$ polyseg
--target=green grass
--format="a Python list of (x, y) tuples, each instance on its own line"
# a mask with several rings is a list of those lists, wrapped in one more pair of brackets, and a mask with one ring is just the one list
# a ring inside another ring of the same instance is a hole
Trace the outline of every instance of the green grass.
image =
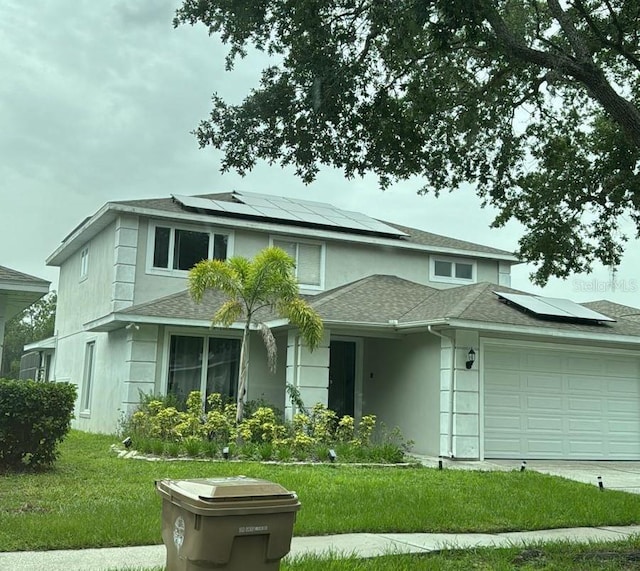
[(467, 571), (471, 569), (498, 571), (514, 570), (523, 571), (531, 570), (582, 571), (637, 570), (640, 566), (640, 537), (617, 543), (578, 545), (560, 543), (513, 548), (486, 548), (413, 555), (391, 555), (370, 559), (305, 557), (291, 562), (284, 560), (280, 571), (453, 571)]
[(297, 536), (357, 532), (491, 532), (584, 526), (640, 524), (640, 496), (607, 490), (601, 493), (597, 487), (531, 472), (481, 472), (419, 468), (360, 468), (346, 465), (280, 466), (255, 463), (177, 461), (171, 462), (151, 462), (119, 459), (108, 451), (114, 438), (72, 432), (63, 444), (61, 457), (54, 470), (45, 473), (0, 476), (0, 551), (29, 550), (136, 545), (160, 543), (161, 498), (155, 492), (154, 480), (165, 478), (181, 479), (242, 474), (274, 481), (298, 493), (302, 504), (294, 531)]
[[(415, 555), (388, 555), (371, 559), (307, 556), (291, 560), (285, 559), (281, 565), (281, 571), (457, 571), (479, 570), (504, 571), (510, 570), (525, 571), (604, 571), (637, 570), (640, 566), (640, 537), (614, 543), (594, 543), (582, 545), (563, 543), (556, 543), (509, 548), (484, 548), (464, 550), (457, 550)], [(165, 571), (157, 567), (138, 571)]]

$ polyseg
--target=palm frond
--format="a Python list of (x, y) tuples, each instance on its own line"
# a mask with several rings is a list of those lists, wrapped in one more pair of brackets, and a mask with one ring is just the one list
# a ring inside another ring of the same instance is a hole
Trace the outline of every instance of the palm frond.
[(268, 364), (269, 370), (273, 373), (275, 373), (277, 364), (277, 347), (275, 338), (270, 328), (265, 323), (259, 323), (259, 329), (262, 336), (265, 347), (267, 351)]
[(215, 313), (212, 320), (213, 324), (219, 324), (227, 327), (241, 318), (244, 312), (243, 304), (239, 300), (231, 299), (225, 302)]
[(304, 341), (312, 352), (319, 344), (323, 337), (324, 331), (322, 320), (320, 316), (307, 302), (300, 298), (296, 298), (280, 306), (280, 311), (293, 325), (297, 326)]

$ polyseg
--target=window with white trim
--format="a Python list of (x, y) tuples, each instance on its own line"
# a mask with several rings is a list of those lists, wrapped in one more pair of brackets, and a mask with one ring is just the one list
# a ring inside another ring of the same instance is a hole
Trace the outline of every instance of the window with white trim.
[(188, 271), (198, 262), (205, 259), (213, 259), (226, 260), (229, 236), (225, 233), (217, 233), (206, 230), (181, 227), (158, 225), (151, 224), (149, 235), (149, 270), (160, 272)]
[(86, 279), (88, 275), (89, 253), (89, 246), (83, 248), (80, 255), (80, 280)]
[(439, 257), (431, 256), (430, 265), (430, 281), (454, 283), (476, 283), (476, 262), (472, 260), (459, 258)]
[(324, 286), (324, 244), (315, 242), (297, 241), (291, 241), (273, 238), (272, 242), (273, 246), (280, 248), (289, 254), (294, 260), (296, 264), (295, 273), (297, 279), (300, 286), (304, 288), (315, 289), (322, 289)]
[(240, 360), (240, 348), (241, 340), (237, 338), (224, 338), (204, 336), (178, 335), (170, 335), (167, 389), (167, 393), (176, 396), (180, 401), (185, 402), (191, 391), (200, 391), (205, 398), (214, 393), (221, 394), (224, 399), (236, 401), (236, 394)]
[(83, 379), (81, 398), (81, 405), (80, 409), (81, 414), (89, 415), (91, 407), (91, 399), (95, 367), (95, 341), (91, 341), (86, 344), (85, 349)]

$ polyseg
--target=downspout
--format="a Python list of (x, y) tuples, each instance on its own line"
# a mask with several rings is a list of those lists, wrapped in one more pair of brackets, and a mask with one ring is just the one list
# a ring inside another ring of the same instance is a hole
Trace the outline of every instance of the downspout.
[(428, 332), (443, 339), (447, 339), (451, 342), (451, 346), (449, 370), (450, 377), (449, 381), (449, 399), (448, 422), (448, 458), (454, 458), (453, 447), (454, 408), (455, 372), (455, 345), (454, 340), (450, 337), (433, 330), (431, 325), (427, 325)]

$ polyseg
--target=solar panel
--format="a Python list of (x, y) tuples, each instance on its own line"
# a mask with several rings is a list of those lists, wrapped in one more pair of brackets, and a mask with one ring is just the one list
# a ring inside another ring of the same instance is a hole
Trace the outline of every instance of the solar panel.
[(561, 318), (573, 320), (594, 321), (602, 321), (615, 322), (616, 320), (607, 316), (584, 307), (570, 300), (561, 298), (549, 298), (540, 296), (536, 296), (499, 292), (494, 292), (497, 296), (537, 315), (548, 317)]
[(275, 197), (247, 192), (233, 192), (234, 201), (215, 200), (199, 197), (176, 195), (171, 196), (185, 207), (214, 212), (234, 214), (253, 217), (294, 222), (300, 225), (320, 226), (362, 233), (383, 235), (398, 238), (407, 237), (408, 235), (391, 226), (357, 212), (341, 210), (327, 203), (296, 199), (284, 197)]

